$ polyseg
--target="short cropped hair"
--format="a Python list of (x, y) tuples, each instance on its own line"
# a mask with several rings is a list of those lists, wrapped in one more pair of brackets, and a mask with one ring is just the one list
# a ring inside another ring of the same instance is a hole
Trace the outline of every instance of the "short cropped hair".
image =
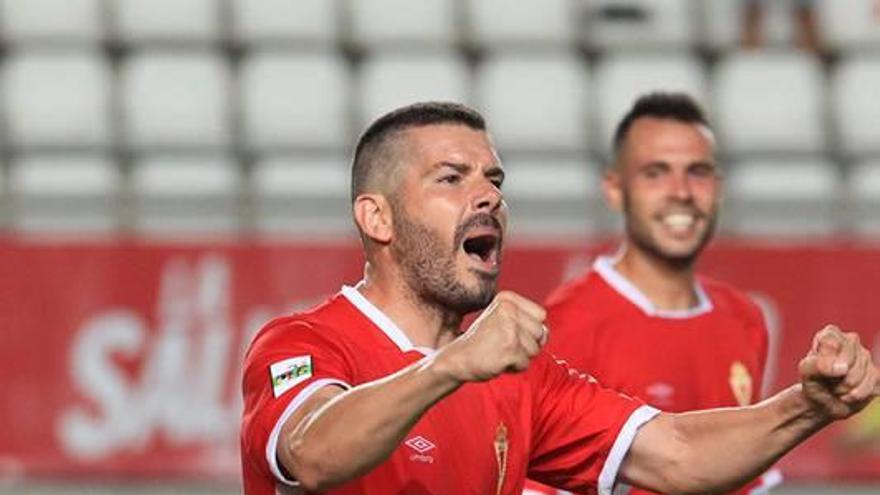
[(626, 115), (622, 118), (615, 131), (613, 142), (613, 148), (615, 153), (619, 152), (633, 123), (638, 119), (644, 117), (650, 117), (662, 119), (669, 119), (685, 123), (700, 124), (710, 128), (709, 123), (702, 108), (692, 97), (685, 93), (667, 92), (652, 92), (639, 97)]
[(409, 128), (440, 124), (452, 124), (463, 125), (475, 130), (486, 131), (485, 120), (479, 112), (464, 105), (451, 102), (421, 102), (399, 108), (383, 115), (373, 122), (360, 137), (356, 145), (352, 163), (351, 180), (351, 201), (354, 202), (357, 197), (364, 192), (373, 177), (390, 172), (389, 166), (390, 154), (386, 148), (394, 136), (398, 133)]

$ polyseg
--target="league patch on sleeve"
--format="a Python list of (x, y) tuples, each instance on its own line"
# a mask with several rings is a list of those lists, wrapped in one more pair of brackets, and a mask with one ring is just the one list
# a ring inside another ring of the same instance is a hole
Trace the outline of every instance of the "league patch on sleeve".
[(303, 356), (299, 356), (279, 361), (270, 365), (270, 373), (274, 397), (278, 397), (298, 384), (310, 378), (313, 374), (312, 362), (310, 354)]

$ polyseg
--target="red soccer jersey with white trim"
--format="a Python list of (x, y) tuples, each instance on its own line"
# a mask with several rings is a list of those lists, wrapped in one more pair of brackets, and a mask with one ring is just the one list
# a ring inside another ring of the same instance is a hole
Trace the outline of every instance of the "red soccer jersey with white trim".
[[(759, 400), (768, 350), (768, 336), (760, 309), (747, 296), (729, 286), (701, 276), (697, 283), (698, 306), (688, 311), (666, 311), (655, 309), (646, 296), (614, 269), (612, 258), (600, 257), (587, 274), (564, 285), (552, 293), (547, 300), (548, 326), (551, 332), (547, 349), (573, 367), (590, 373), (605, 386), (637, 397), (662, 410), (673, 412), (751, 404)], [(754, 483), (737, 493), (749, 493), (767, 480)], [(652, 493), (633, 489), (630, 495)]]
[[(527, 372), (503, 375), (487, 382), (466, 384), (436, 404), (415, 425), (389, 459), (364, 476), (327, 493), (338, 494), (457, 494), (520, 494), (526, 475), (564, 488), (590, 493), (610, 494), (619, 466), (639, 427), (658, 412), (639, 401), (604, 388), (590, 378), (554, 361), (546, 352), (533, 359)], [(417, 361), (434, 351), (413, 347), (402, 331), (355, 289), (346, 286), (341, 293), (311, 311), (271, 321), (256, 336), (245, 358), (243, 383), (244, 405), (241, 438), (244, 490), (247, 495), (267, 495), (299, 492), (279, 469), (275, 455), (279, 429), (287, 417), (314, 391), (330, 383), (352, 387), (384, 377)]]

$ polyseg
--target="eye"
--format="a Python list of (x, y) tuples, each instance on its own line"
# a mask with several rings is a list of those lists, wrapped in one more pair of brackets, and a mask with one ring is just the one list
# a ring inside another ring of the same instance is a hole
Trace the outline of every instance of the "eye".
[(690, 168), (688, 172), (691, 175), (698, 178), (710, 178), (715, 176), (715, 168), (708, 165), (697, 165)]
[(437, 181), (441, 183), (456, 184), (461, 182), (461, 175), (456, 173), (451, 174), (446, 174), (441, 176)]
[(491, 179), (492, 184), (497, 188), (500, 190), (503, 186), (504, 180), (502, 177), (499, 177)]
[(656, 166), (650, 166), (642, 169), (642, 175), (649, 179), (656, 179), (661, 177), (665, 171), (662, 167)]

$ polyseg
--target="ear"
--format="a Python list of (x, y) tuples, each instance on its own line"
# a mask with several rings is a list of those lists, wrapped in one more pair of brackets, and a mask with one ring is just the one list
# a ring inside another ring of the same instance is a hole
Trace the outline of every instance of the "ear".
[(380, 194), (362, 194), (356, 198), (353, 207), (353, 212), (356, 223), (364, 236), (380, 244), (386, 244), (390, 242), (393, 234), (393, 226), (391, 209), (389, 204), (384, 196)]
[(602, 183), (602, 190), (607, 205), (615, 211), (620, 212), (623, 210), (623, 204), (622, 177), (615, 165), (610, 165), (603, 176)]

